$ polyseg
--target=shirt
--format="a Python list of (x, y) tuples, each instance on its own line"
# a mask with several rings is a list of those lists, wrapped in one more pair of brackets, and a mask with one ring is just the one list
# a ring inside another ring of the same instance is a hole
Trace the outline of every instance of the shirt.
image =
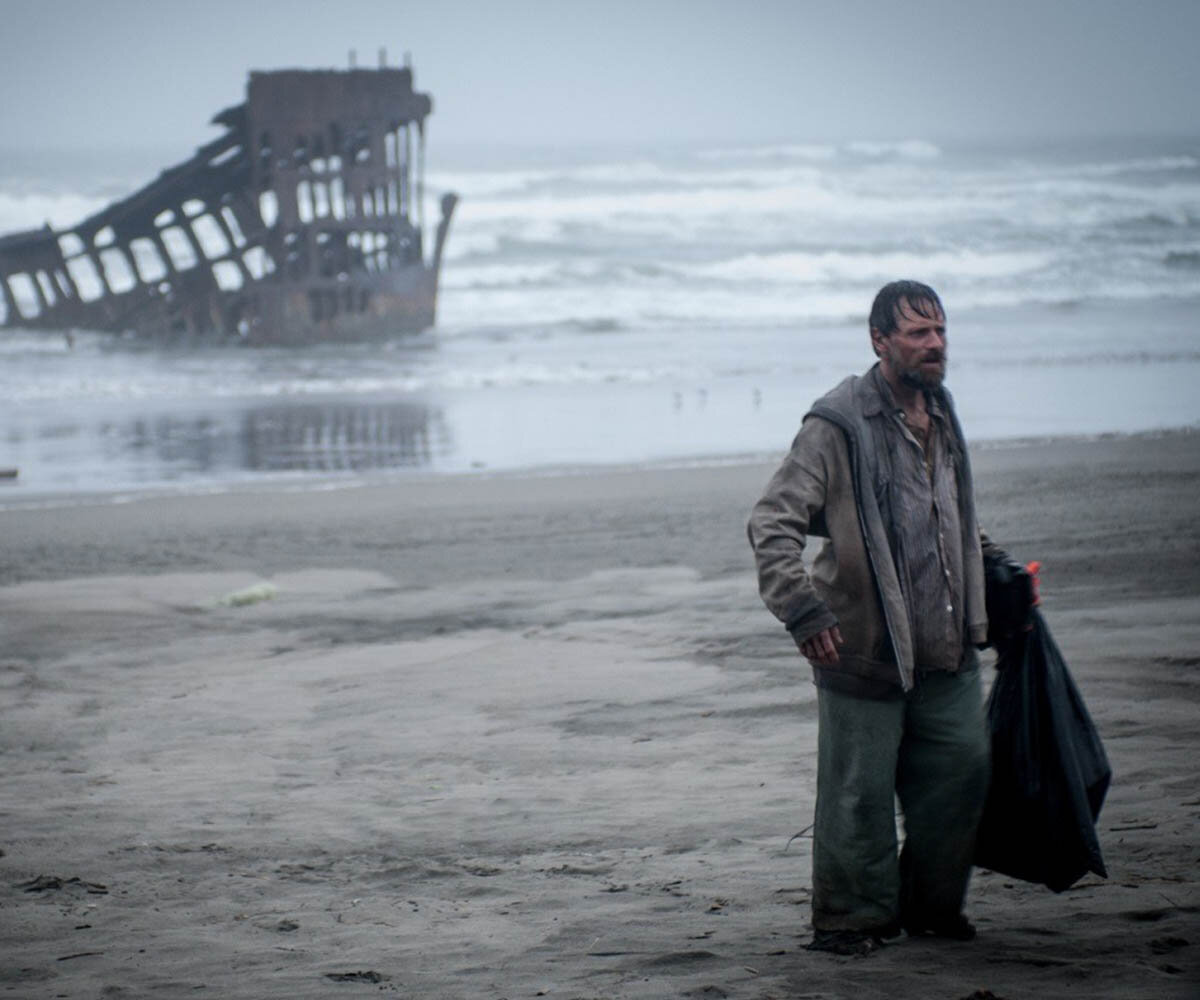
[(913, 641), (915, 666), (919, 669), (955, 671), (961, 666), (965, 650), (965, 617), (963, 607), (963, 552), (954, 451), (952, 447), (953, 432), (945, 414), (932, 396), (925, 396), (931, 424), (924, 438), (905, 422), (904, 414), (879, 370), (874, 373), (881, 396), (892, 414), (885, 422), (885, 437), (889, 455), (879, 457), (891, 470), (889, 490), (893, 522), (891, 533), (900, 585), (904, 595)]

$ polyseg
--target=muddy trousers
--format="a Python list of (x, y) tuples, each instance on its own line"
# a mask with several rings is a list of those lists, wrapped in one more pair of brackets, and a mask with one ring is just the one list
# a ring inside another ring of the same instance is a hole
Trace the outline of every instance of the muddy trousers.
[[(976, 831), (986, 796), (989, 773), (989, 752), (978, 668), (957, 673), (923, 672), (909, 695), (891, 700), (871, 700), (819, 688), (818, 774), (813, 857), (813, 927), (818, 930), (863, 930), (933, 922), (961, 913), (970, 873)], [(898, 855), (895, 804), (897, 795), (903, 817), (905, 844)]]

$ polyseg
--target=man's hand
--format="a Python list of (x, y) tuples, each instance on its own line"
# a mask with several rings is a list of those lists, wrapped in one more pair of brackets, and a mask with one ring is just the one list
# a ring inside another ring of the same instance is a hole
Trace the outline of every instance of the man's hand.
[(835, 625), (817, 633), (800, 643), (800, 650), (803, 656), (813, 664), (819, 666), (829, 666), (835, 664), (840, 660), (837, 647), (844, 643), (839, 628)]

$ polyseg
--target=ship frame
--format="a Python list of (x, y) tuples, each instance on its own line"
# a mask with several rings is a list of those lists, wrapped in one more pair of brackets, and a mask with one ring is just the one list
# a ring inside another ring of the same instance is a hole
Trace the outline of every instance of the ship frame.
[(412, 68), (252, 71), (245, 102), (218, 113), (213, 120), (225, 133), (143, 187), (68, 228), (42, 228), (0, 236), (0, 329), (102, 330), (159, 343), (205, 340), (281, 345), (359, 340), (424, 330), (435, 323), (440, 264), (457, 196), (443, 193), (431, 250), (426, 253), (424, 168), (426, 121), (433, 108), (430, 96), (414, 91)]

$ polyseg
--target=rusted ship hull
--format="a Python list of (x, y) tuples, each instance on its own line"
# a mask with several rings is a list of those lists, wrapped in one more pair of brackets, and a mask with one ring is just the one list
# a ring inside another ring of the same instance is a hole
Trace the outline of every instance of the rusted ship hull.
[(408, 67), (373, 70), (291, 70), (251, 74), (245, 102), (214, 117), (226, 133), (140, 190), (66, 230), (46, 228), (0, 237), (0, 326), (45, 329), (85, 328), (130, 333), (154, 342), (208, 339), (279, 345), (364, 339), (425, 329), (435, 322), (440, 264), (456, 196), (444, 194), (428, 257), (424, 237), (424, 133), (433, 102), (413, 89)]

